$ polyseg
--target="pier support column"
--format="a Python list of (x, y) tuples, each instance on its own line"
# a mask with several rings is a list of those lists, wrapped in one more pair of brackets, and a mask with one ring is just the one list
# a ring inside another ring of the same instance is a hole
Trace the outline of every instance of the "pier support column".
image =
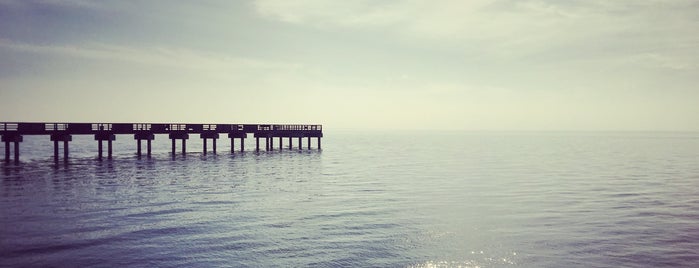
[(53, 140), (54, 146), (54, 161), (56, 161), (57, 163), (59, 156), (59, 144), (57, 140), (55, 140), (54, 142)]
[(319, 137), (317, 138), (318, 150), (321, 150), (321, 137)]
[(212, 146), (214, 154), (216, 153), (216, 141), (219, 137), (219, 135), (218, 133), (210, 132), (200, 133), (200, 138), (204, 139), (203, 140), (203, 154), (206, 155), (207, 153), (207, 141), (208, 139), (212, 139)]
[(309, 137), (311, 136), (307, 137), (307, 145), (309, 151), (311, 148), (311, 137)]
[(259, 137), (255, 137), (256, 141), (256, 151), (260, 152), (259, 151)]
[(282, 151), (283, 147), (282, 141), (282, 137), (280, 135), (279, 140), (279, 151)]
[(272, 151), (273, 151), (273, 145), (274, 147), (273, 141), (273, 137), (268, 137), (269, 143), (269, 150)]
[(236, 138), (240, 138), (241, 140), (240, 151), (243, 152), (244, 150), (244, 138), (246, 137), (246, 133), (241, 132), (237, 131), (233, 131), (235, 132), (230, 132), (229, 131), (228, 136), (231, 140), (231, 154), (234, 154), (235, 148), (234, 141)]
[(299, 150), (302, 150), (303, 146), (302, 148), (302, 137), (298, 137), (298, 144)]
[(63, 148), (64, 152), (63, 153), (64, 161), (68, 160), (69, 151), (69, 147), (68, 145), (69, 141), (72, 141), (72, 136), (69, 134), (58, 133), (56, 134), (51, 134), (50, 139), (50, 140), (54, 142), (54, 158), (56, 162), (58, 159), (58, 152), (59, 142), (63, 140)]
[(102, 149), (103, 147), (102, 140), (98, 140), (98, 159), (101, 160), (102, 160), (103, 156), (103, 149)]
[(206, 155), (207, 153), (207, 139), (205, 138), (203, 138), (203, 154)]
[(186, 141), (189, 137), (188, 133), (184, 132), (174, 132), (169, 134), (169, 137), (172, 141), (172, 153), (173, 157), (175, 156), (176, 152), (175, 140), (177, 139), (181, 139), (182, 141), (182, 154), (186, 156)]
[(10, 142), (7, 142), (6, 140), (5, 145), (5, 162), (9, 162), (10, 160)]
[(289, 145), (289, 150), (292, 150), (292, 146), (293, 148), (292, 143), (292, 138), (290, 135), (288, 139)]
[(112, 159), (113, 146), (112, 145), (112, 140), (108, 140), (107, 142), (108, 152), (108, 159)]
[(103, 159), (103, 141), (108, 141), (108, 156), (111, 160), (111, 141), (115, 140), (115, 135), (110, 133), (97, 133), (94, 138), (98, 141), (98, 159), (101, 160)]
[(15, 163), (19, 163), (19, 143), (23, 141), (23, 136), (21, 135), (16, 135), (12, 134), (14, 135), (3, 135), (2, 137), (2, 141), (5, 142), (5, 160), (6, 162), (10, 162), (10, 143), (14, 143), (14, 161)]
[[(142, 154), (142, 140), (146, 140), (147, 146), (147, 156), (150, 157), (152, 152), (151, 147), (151, 141), (154, 140), (155, 136), (153, 133), (144, 131), (145, 132), (138, 132), (134, 134), (134, 138), (137, 142), (137, 155), (139, 158)], [(174, 142), (174, 138), (173, 141), (173, 155), (175, 149)]]
[(15, 141), (14, 144), (14, 159), (15, 163), (18, 163), (19, 161), (19, 141)]

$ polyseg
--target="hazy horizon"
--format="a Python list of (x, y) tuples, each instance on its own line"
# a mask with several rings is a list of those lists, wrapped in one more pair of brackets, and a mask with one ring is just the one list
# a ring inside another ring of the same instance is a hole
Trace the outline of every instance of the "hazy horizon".
[(243, 1), (175, 1), (142, 3), (127, 1), (0, 1), (0, 121), (139, 122), (248, 123), (322, 123), (326, 129), (425, 129), (495, 131), (699, 131), (699, 93), (697, 89), (699, 62), (699, 3), (695, 1), (439, 1), (293, 1), (271, 0)]

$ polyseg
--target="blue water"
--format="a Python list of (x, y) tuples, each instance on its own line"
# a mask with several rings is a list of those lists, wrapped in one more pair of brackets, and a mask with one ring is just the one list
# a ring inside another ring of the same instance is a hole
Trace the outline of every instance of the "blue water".
[[(136, 158), (133, 136), (117, 136), (114, 160), (96, 160), (96, 142), (89, 136), (73, 138), (69, 162), (54, 163), (49, 137), (26, 137), (21, 145), (22, 163), (0, 163), (0, 267), (119, 267), (549, 267), (696, 267), (699, 263), (699, 133), (517, 132), (337, 132), (326, 132), (322, 150), (229, 153), (229, 141), (219, 139), (218, 154), (201, 154), (201, 141), (190, 139), (186, 156), (171, 157), (168, 137), (156, 137), (153, 158)], [(254, 140), (248, 138), (247, 150), (254, 148)]]

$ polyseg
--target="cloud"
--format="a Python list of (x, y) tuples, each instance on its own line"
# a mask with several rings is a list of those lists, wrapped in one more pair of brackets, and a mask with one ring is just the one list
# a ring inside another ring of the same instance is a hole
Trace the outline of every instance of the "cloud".
[[(509, 59), (539, 53), (547, 53), (551, 50), (584, 51), (589, 50), (636, 54), (642, 51), (667, 45), (661, 40), (672, 39), (672, 43), (691, 44), (695, 47), (698, 40), (696, 31), (699, 27), (694, 11), (698, 6), (697, 1), (553, 1), (539, 0), (517, 1), (504, 0), (496, 1), (479, 0), (467, 1), (454, 0), (438, 1), (314, 1), (256, 0), (254, 7), (260, 16), (274, 20), (324, 29), (354, 29), (367, 30), (386, 29), (387, 33), (419, 42), (432, 42), (445, 46), (478, 51), (496, 57)], [(591, 53), (579, 53), (583, 57), (589, 57)]]
[(294, 1), (272, 0), (254, 1), (254, 7), (259, 14), (265, 17), (271, 18), (290, 23), (311, 24), (318, 26), (328, 25), (329, 26), (346, 26), (344, 27), (387, 25), (394, 23), (402, 18), (401, 10), (397, 9), (396, 6), (374, 1), (330, 1), (308, 0)]
[(247, 58), (181, 48), (155, 47), (135, 47), (98, 43), (94, 43), (74, 45), (40, 45), (14, 42), (6, 39), (0, 39), (0, 48), (17, 52), (41, 54), (54, 56), (87, 59), (92, 60), (124, 62), (180, 69), (188, 69), (206, 71), (218, 71), (242, 69), (267, 69), (290, 70), (301, 68), (301, 65), (292, 63)]

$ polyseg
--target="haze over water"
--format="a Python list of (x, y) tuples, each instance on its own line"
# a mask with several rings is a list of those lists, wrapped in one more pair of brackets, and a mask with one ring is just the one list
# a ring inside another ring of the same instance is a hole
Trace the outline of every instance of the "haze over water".
[(202, 156), (199, 139), (190, 139), (187, 156), (170, 157), (167, 137), (156, 137), (153, 158), (136, 158), (134, 141), (126, 136), (117, 136), (114, 160), (96, 161), (96, 142), (87, 137), (77, 137), (71, 144), (71, 160), (54, 164), (51, 144), (46, 137), (27, 137), (21, 145), (22, 163), (0, 163), (0, 266), (117, 267), (224, 267), (229, 266), (274, 267), (368, 267), (691, 267), (699, 264), (699, 198), (699, 133), (655, 132), (326, 132), (322, 151), (290, 150), (229, 155), (226, 139), (219, 140), (219, 154)]

